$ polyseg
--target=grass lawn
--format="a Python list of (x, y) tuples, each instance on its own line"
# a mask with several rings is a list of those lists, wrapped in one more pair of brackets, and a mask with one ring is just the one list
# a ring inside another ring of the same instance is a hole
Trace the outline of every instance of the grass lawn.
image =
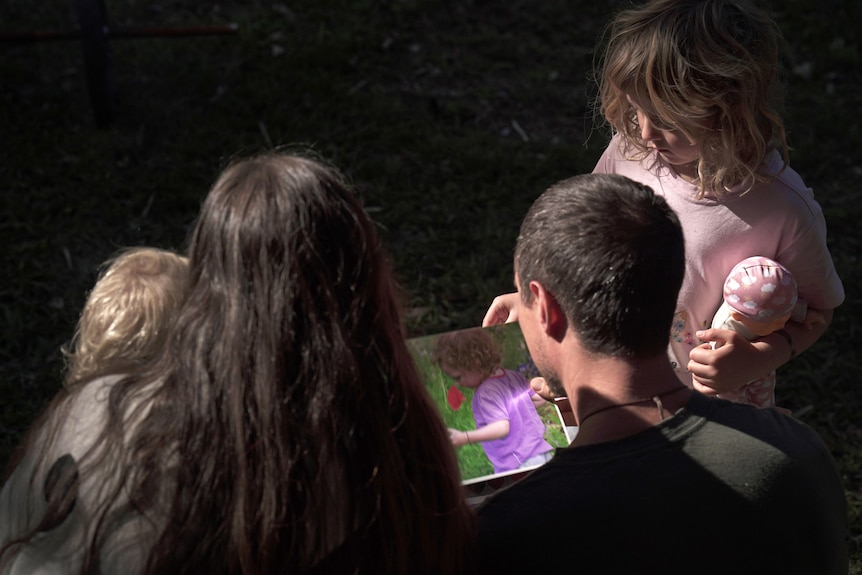
[[(311, 145), (347, 172), (379, 225), (409, 296), (411, 336), (477, 325), (494, 295), (512, 290), (511, 254), (520, 220), (533, 199), (550, 184), (569, 175), (591, 171), (607, 137), (592, 121), (590, 72), (596, 35), (620, 0), (556, 2), (468, 0), (318, 0), (225, 2), (106, 0), (112, 30), (138, 26), (178, 27), (238, 23), (237, 35), (112, 39), (116, 121), (105, 130), (94, 127), (80, 45), (76, 40), (0, 44), (0, 229), (4, 243), (0, 258), (0, 463), (5, 461), (36, 414), (59, 386), (63, 366), (58, 347), (68, 340), (99, 263), (123, 246), (144, 245), (181, 249), (200, 202), (223, 163), (232, 156), (296, 143)], [(820, 433), (837, 459), (846, 487), (851, 516), (853, 573), (862, 574), (862, 401), (856, 339), (860, 331), (860, 220), (862, 67), (857, 0), (772, 0), (773, 9), (788, 41), (786, 117), (790, 132), (792, 165), (814, 189), (828, 219), (830, 247), (848, 295), (828, 333), (817, 345), (780, 371), (778, 400)], [(77, 29), (71, 3), (7, 0), (0, 5), (0, 33)]]

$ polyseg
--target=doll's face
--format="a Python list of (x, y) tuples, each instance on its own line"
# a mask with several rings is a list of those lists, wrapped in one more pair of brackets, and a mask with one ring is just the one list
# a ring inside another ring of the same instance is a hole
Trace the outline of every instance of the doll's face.
[(657, 117), (649, 103), (641, 101), (630, 95), (627, 98), (635, 112), (638, 126), (640, 130), (641, 137), (648, 147), (654, 150), (666, 163), (671, 165), (681, 175), (692, 178), (697, 178), (696, 164), (700, 156), (700, 146), (677, 127), (664, 125)]
[(733, 312), (733, 317), (756, 335), (759, 336), (765, 336), (774, 332), (784, 327), (790, 316), (790, 311), (786, 314), (760, 321), (752, 319), (737, 313)]

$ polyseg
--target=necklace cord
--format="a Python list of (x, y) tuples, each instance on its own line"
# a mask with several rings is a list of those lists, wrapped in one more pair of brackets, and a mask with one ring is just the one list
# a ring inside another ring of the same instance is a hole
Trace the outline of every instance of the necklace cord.
[(625, 407), (635, 405), (652, 401), (656, 406), (659, 412), (660, 417), (662, 421), (665, 419), (664, 410), (661, 398), (688, 388), (684, 386), (681, 386), (652, 396), (624, 403), (607, 405), (588, 413), (588, 414), (578, 420), (578, 426), (582, 425), (584, 421), (597, 414), (611, 409)]

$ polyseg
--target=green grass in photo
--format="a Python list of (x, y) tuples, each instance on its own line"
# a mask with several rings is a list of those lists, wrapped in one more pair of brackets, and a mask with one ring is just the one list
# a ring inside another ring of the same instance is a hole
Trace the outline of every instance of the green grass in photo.
[[(473, 390), (458, 386), (432, 362), (432, 352), (435, 340), (439, 334), (410, 339), (409, 343), (417, 364), (431, 396), (436, 404), (447, 428), (462, 430), (471, 430), (476, 428), (472, 407)], [(487, 328), (501, 353), (502, 359), (502, 367), (516, 371), (524, 375), (527, 380), (538, 375), (517, 323)], [(457, 453), (462, 479), (467, 480), (494, 474), (494, 469), (480, 444), (469, 444), (458, 448)], [(537, 410), (545, 426), (545, 439), (554, 447), (562, 447), (568, 444), (558, 412), (552, 404), (541, 405)], [(448, 400), (449, 391), (454, 385), (465, 398), (457, 410), (452, 408)]]

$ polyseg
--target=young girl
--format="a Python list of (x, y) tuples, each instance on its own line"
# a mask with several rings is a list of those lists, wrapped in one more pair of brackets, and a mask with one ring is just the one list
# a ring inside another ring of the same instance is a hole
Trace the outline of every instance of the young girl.
[(24, 457), (0, 492), (0, 573), (354, 573), (447, 574), (467, 571), (474, 521), (463, 495), (457, 463), (444, 426), (414, 364), (404, 337), (399, 291), (373, 223), (359, 201), (334, 170), (317, 161), (293, 155), (269, 154), (234, 162), (222, 172), (203, 203), (190, 243), (188, 296), (178, 312), (162, 354), (132, 374), (101, 377), (65, 389), (29, 438)]
[(188, 276), (188, 259), (170, 251), (142, 247), (127, 250), (103, 264), (103, 271), (88, 296), (69, 346), (61, 349), (67, 361), (66, 385), (70, 386), (99, 374), (129, 373), (153, 358), (162, 348), (167, 338), (169, 322), (173, 320), (184, 300)]
[(472, 406), (476, 426), (474, 430), (450, 430), (450, 437), (455, 448), (472, 443), (481, 444), (496, 473), (541, 465), (550, 459), (553, 448), (544, 438), (545, 427), (535, 408), (545, 402), (531, 388), (529, 382), (518, 372), (502, 368), (499, 350), (490, 335), (481, 328), (444, 333), (435, 342), (433, 361), (460, 386), (474, 390)]
[[(826, 245), (826, 224), (820, 207), (797, 173), (788, 167), (785, 129), (778, 113), (778, 31), (770, 16), (747, 0), (655, 0), (618, 14), (609, 27), (599, 73), (601, 110), (616, 133), (593, 171), (623, 174), (648, 185), (665, 198), (681, 219), (686, 240), (687, 267), (671, 337), (672, 357), (681, 380), (707, 393), (732, 391), (754, 379), (765, 376), (819, 339), (832, 319), (832, 310), (843, 302), (844, 292)], [(824, 323), (809, 330), (796, 323), (787, 324), (784, 334), (770, 334), (750, 342), (734, 332), (709, 328), (728, 269), (750, 254), (760, 254), (782, 262), (796, 276), (800, 296), (824, 315)], [(712, 350), (714, 340), (725, 344)]]
[[(772, 18), (747, 0), (653, 0), (617, 14), (606, 32), (604, 49), (598, 67), (600, 110), (615, 133), (593, 172), (622, 174), (653, 188), (678, 214), (685, 233), (687, 266), (671, 336), (671, 359), (682, 382), (708, 394), (728, 392), (769, 373), (812, 345), (825, 331), (836, 307), (844, 300), (844, 291), (826, 244), (826, 224), (820, 207), (798, 174), (788, 166), (785, 129), (778, 113), (778, 32)], [(809, 329), (791, 321), (782, 334), (773, 333), (750, 342), (732, 331), (710, 328), (728, 269), (750, 254), (761, 254), (782, 262), (797, 278), (800, 296), (823, 315), (824, 323)], [(512, 295), (496, 298), (482, 323), (486, 325), (514, 319)], [(714, 350), (712, 341), (723, 344)]]
[[(778, 262), (761, 256), (753, 256), (743, 260), (732, 268), (725, 281), (723, 292), (724, 300), (712, 320), (712, 328), (733, 330), (749, 341), (777, 332), (781, 335), (789, 319), (801, 323), (810, 329), (823, 321), (822, 315), (815, 310), (809, 310), (805, 301), (798, 298), (797, 282), (789, 270)], [(745, 384), (738, 389), (719, 394), (722, 398), (763, 407), (774, 407), (775, 372)], [(714, 341), (713, 348), (720, 347), (720, 341)]]

